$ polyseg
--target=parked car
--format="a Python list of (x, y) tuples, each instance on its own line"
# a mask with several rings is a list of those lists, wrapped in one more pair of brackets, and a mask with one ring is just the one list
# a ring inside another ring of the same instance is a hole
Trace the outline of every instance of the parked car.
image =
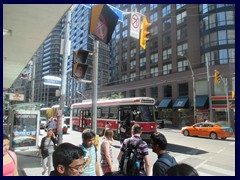
[(209, 122), (200, 122), (202, 123), (197, 123), (191, 126), (182, 127), (181, 132), (184, 136), (195, 136), (204, 137), (208, 137), (212, 139), (219, 139), (217, 138), (226, 139), (227, 137), (231, 137), (234, 135), (233, 130), (233, 129), (227, 126), (224, 126), (217, 123)]
[(46, 126), (47, 122), (46, 118), (40, 118), (40, 129), (44, 129)]

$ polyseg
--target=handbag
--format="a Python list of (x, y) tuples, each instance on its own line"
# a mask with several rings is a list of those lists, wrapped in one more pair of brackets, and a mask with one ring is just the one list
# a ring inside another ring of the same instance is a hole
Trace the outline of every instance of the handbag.
[(47, 148), (42, 150), (41, 152), (43, 159), (49, 156), (49, 151), (48, 150), (50, 143), (51, 140), (50, 140), (48, 145)]

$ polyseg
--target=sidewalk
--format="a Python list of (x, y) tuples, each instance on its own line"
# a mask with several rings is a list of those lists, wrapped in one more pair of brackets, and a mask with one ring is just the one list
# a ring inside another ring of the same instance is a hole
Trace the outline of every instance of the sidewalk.
[[(41, 157), (37, 157), (38, 148), (34, 150), (30, 150), (16, 151), (16, 153), (18, 160), (18, 167), (19, 175), (22, 176), (43, 176), (42, 173), (43, 169), (41, 165)], [(80, 132), (72, 131), (69, 130), (68, 133), (63, 135), (63, 142), (68, 142), (77, 145), (79, 145), (82, 141)], [(39, 142), (41, 142), (41, 140), (46, 134), (47, 133), (43, 131), (45, 130), (41, 130), (41, 134), (39, 137)], [(46, 172), (44, 176), (48, 176), (48, 174)]]

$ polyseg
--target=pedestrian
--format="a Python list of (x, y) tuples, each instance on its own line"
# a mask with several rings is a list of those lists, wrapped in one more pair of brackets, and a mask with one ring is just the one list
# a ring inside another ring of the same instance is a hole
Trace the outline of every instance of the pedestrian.
[(166, 151), (167, 144), (167, 140), (163, 134), (159, 132), (155, 132), (150, 136), (151, 140), (150, 144), (152, 148), (152, 151), (157, 154), (158, 158), (156, 162), (154, 163), (153, 168), (153, 176), (165, 176), (166, 172), (167, 169), (172, 166), (176, 165), (177, 163), (174, 157), (170, 156)]
[(9, 142), (10, 144), (9, 137), (5, 134), (3, 134), (3, 176), (18, 176), (19, 174), (18, 175), (17, 161), (17, 157), (15, 153), (16, 152), (14, 152), (10, 150), (9, 149)]
[(53, 155), (53, 163), (54, 169), (55, 170), (51, 171), (50, 176), (81, 176), (84, 171), (85, 164), (84, 159), (85, 153), (82, 148), (74, 145), (70, 143), (61, 143), (54, 152)]
[(166, 176), (199, 176), (199, 175), (196, 169), (189, 165), (184, 163), (180, 163), (182, 164), (178, 164), (167, 169)]
[[(134, 124), (132, 127), (132, 137), (125, 139), (123, 143), (117, 158), (120, 164), (121, 162), (122, 156), (126, 150), (129, 142), (129, 145), (131, 145), (135, 146), (139, 143), (137, 150), (138, 154), (137, 153), (137, 158), (140, 163), (140, 169), (139, 167), (140, 175), (140, 176), (144, 176), (145, 175), (150, 176), (150, 164), (149, 157), (148, 146), (146, 142), (142, 140), (141, 135), (142, 134), (141, 127), (139, 124)], [(139, 142), (140, 141), (142, 142)]]
[(46, 130), (49, 129), (50, 127), (53, 131), (56, 136), (57, 134), (56, 135), (57, 131), (56, 133), (57, 127), (57, 123), (55, 119), (54, 120), (52, 116), (48, 121), (46, 127), (47, 129), (44, 129)]
[(108, 172), (112, 172), (113, 170), (113, 156), (112, 151), (113, 135), (113, 131), (110, 129), (106, 129), (104, 137), (102, 140), (100, 151), (101, 151), (101, 161), (100, 161), (103, 174), (104, 174)]
[(99, 165), (98, 166), (97, 155), (97, 149), (94, 145), (95, 141), (95, 136), (96, 136), (94, 132), (90, 129), (85, 129), (82, 134), (82, 141), (83, 141), (81, 146), (85, 152), (86, 154), (85, 159), (84, 157), (86, 163), (86, 167), (84, 171), (83, 176), (100, 176)]
[(126, 137), (126, 127), (124, 123), (122, 121), (120, 128), (120, 143), (121, 145)]
[(42, 159), (42, 164), (43, 170), (42, 175), (44, 175), (48, 169), (48, 176), (53, 169), (52, 160), (52, 155), (57, 145), (57, 141), (52, 129), (50, 128), (49, 128), (46, 136), (42, 138), (41, 143), (39, 150), (38, 157), (41, 153)]

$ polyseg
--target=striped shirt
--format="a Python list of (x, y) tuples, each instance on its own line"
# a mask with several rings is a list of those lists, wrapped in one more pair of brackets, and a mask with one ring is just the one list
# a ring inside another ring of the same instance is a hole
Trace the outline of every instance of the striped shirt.
[[(138, 159), (140, 162), (140, 169), (144, 171), (144, 162), (143, 160), (145, 156), (149, 155), (148, 148), (148, 146), (146, 142), (144, 141), (141, 142), (143, 143), (140, 143), (137, 149), (138, 155)], [(127, 144), (130, 138), (130, 145), (131, 143), (134, 147), (136, 145), (139, 140), (141, 140), (141, 137), (137, 136), (133, 136), (129, 138), (124, 140), (124, 141), (122, 145), (121, 150), (123, 152), (125, 152), (126, 148), (127, 148)]]
[(95, 159), (97, 159), (96, 150), (95, 146), (93, 144), (92, 146), (88, 148), (82, 143), (82, 147), (83, 149), (86, 153), (85, 157), (84, 158), (85, 162), (90, 155), (91, 157), (91, 162), (85, 169), (83, 174), (81, 175), (84, 176), (96, 176), (96, 171), (95, 164), (97, 160)]

